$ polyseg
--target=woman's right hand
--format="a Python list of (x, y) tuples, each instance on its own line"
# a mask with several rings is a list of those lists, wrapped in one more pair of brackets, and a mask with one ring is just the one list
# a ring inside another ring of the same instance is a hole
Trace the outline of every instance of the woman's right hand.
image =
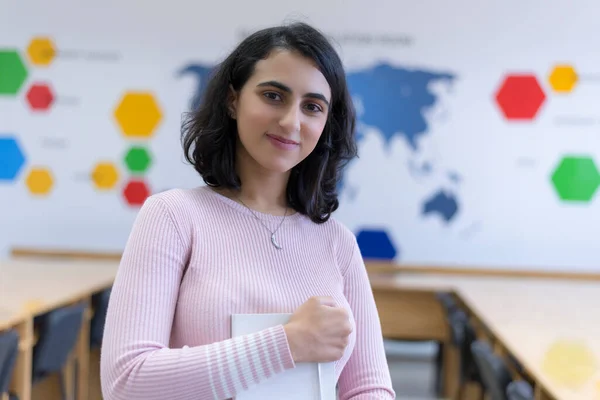
[(330, 297), (311, 297), (295, 311), (288, 322), (284, 327), (293, 358), (295, 363), (310, 362), (330, 362), (339, 360), (343, 356), (352, 329), (346, 309), (336, 306), (334, 299)]

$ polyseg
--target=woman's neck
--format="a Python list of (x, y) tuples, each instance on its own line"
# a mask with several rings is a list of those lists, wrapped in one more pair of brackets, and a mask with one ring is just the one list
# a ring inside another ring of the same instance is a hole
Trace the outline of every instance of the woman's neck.
[(256, 211), (267, 214), (278, 215), (291, 214), (293, 211), (288, 209), (287, 194), (287, 183), (290, 175), (289, 171), (285, 173), (280, 173), (266, 170), (250, 157), (247, 153), (243, 152), (245, 154), (239, 154), (236, 161), (238, 175), (242, 184), (240, 191), (231, 190), (223, 191), (223, 194), (231, 198)]
[(257, 175), (252, 175), (247, 169), (239, 176), (242, 183), (240, 191), (236, 193), (237, 200), (243, 202), (243, 204), (257, 211), (268, 214), (279, 215), (283, 215), (288, 208), (286, 190), (287, 180), (283, 183), (281, 177), (277, 177)]

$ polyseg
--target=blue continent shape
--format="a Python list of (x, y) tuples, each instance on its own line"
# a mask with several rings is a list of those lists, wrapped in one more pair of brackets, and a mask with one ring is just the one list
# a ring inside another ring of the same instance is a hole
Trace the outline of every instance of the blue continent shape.
[[(423, 70), (397, 67), (384, 63), (374, 67), (354, 72), (348, 74), (348, 82), (351, 94), (355, 98), (360, 98), (364, 112), (360, 117), (360, 123), (378, 128), (384, 137), (386, 146), (397, 135), (404, 135), (413, 151), (417, 149), (417, 137), (428, 132), (428, 125), (423, 112), (435, 104), (437, 100), (437, 96), (429, 90), (429, 84), (434, 81), (445, 80), (452, 84), (455, 78), (455, 74), (445, 73), (439, 73)], [(363, 136), (359, 133), (359, 139)]]
[(194, 90), (194, 93), (190, 102), (190, 106), (192, 109), (196, 109), (200, 103), (205, 90), (209, 75), (213, 70), (215, 66), (211, 66), (199, 64), (189, 64), (177, 71), (176, 76), (180, 77), (188, 75), (192, 75), (196, 81), (196, 86)]
[(457, 172), (455, 171), (452, 171), (448, 172), (448, 177), (452, 182), (456, 183), (460, 183), (462, 179), (461, 175)]
[(430, 198), (424, 201), (422, 211), (423, 215), (433, 214), (438, 213), (446, 222), (450, 222), (455, 216), (460, 208), (454, 194), (440, 190)]

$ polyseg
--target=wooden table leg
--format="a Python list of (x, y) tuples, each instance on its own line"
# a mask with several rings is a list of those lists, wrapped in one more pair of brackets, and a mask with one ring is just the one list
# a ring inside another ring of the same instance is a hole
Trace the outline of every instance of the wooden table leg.
[(77, 345), (77, 400), (87, 400), (89, 397), (89, 363), (90, 341), (90, 323), (92, 315), (91, 304), (91, 299), (86, 299), (86, 308)]
[(443, 360), (444, 360), (443, 371), (443, 378), (444, 386), (443, 395), (445, 399), (458, 399), (458, 394), (460, 383), (460, 357), (458, 348), (448, 341), (443, 347), (444, 351)]
[(66, 364), (62, 370), (64, 387), (65, 391), (64, 395), (67, 400), (74, 400), (78, 397), (75, 396), (75, 389), (74, 391), (75, 385), (74, 368), (76, 364), (76, 359), (75, 354), (71, 354), (67, 360)]
[(33, 327), (33, 318), (29, 317), (16, 327), (20, 340), (18, 353), (14, 372), (9, 387), (9, 391), (13, 392), (18, 396), (20, 400), (31, 400), (32, 376), (32, 359), (34, 338)]
[(538, 384), (540, 383), (535, 382), (534, 395), (535, 400), (554, 400), (553, 398), (544, 391), (542, 385)]

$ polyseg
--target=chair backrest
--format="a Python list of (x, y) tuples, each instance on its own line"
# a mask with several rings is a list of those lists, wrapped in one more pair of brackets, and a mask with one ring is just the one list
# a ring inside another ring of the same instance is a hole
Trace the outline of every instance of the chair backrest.
[(466, 326), (468, 323), (468, 316), (461, 310), (457, 310), (452, 312), (448, 315), (448, 321), (449, 327), (451, 334), (452, 341), (455, 345), (459, 347), (459, 351), (463, 346), (466, 338), (465, 335)]
[(19, 334), (14, 330), (10, 330), (0, 333), (0, 398), (3, 393), (8, 393), (9, 386), (13, 373), (16, 362), (18, 352)]
[(453, 344), (460, 347), (464, 341), (464, 328), (465, 322), (468, 318), (464, 311), (462, 311), (451, 293), (447, 292), (437, 292), (436, 297), (445, 312), (446, 320), (449, 327)]
[(455, 311), (459, 308), (452, 294), (447, 292), (437, 292), (436, 296), (438, 300), (444, 309), (446, 313), (447, 316), (454, 312)]
[(110, 288), (92, 296), (92, 305), (95, 311), (90, 324), (90, 343), (92, 347), (101, 345), (103, 336), (105, 321), (111, 292)]
[(512, 379), (510, 372), (502, 359), (497, 355), (493, 351), (486, 341), (476, 340), (471, 344), (471, 348), (474, 360), (478, 368), (480, 376), (487, 393), (491, 396), (491, 400), (507, 400), (506, 390)]
[(476, 332), (467, 315), (463, 311), (459, 311), (453, 316), (451, 324), (456, 326), (452, 329), (458, 333), (460, 331), (462, 336), (459, 349), (460, 355), (460, 371), (461, 381), (471, 381), (480, 382), (479, 370), (478, 369), (474, 362), (471, 349), (471, 345), (477, 338)]
[(77, 304), (75, 305), (61, 308), (51, 311), (44, 315), (36, 318), (36, 324), (39, 324), (39, 339), (33, 350), (33, 379), (35, 380), (52, 373), (60, 371), (66, 363), (71, 352), (75, 346), (81, 329), (85, 308), (84, 304)]
[(508, 386), (506, 391), (508, 400), (534, 400), (534, 393), (533, 389), (531, 385), (525, 381), (512, 381)]

